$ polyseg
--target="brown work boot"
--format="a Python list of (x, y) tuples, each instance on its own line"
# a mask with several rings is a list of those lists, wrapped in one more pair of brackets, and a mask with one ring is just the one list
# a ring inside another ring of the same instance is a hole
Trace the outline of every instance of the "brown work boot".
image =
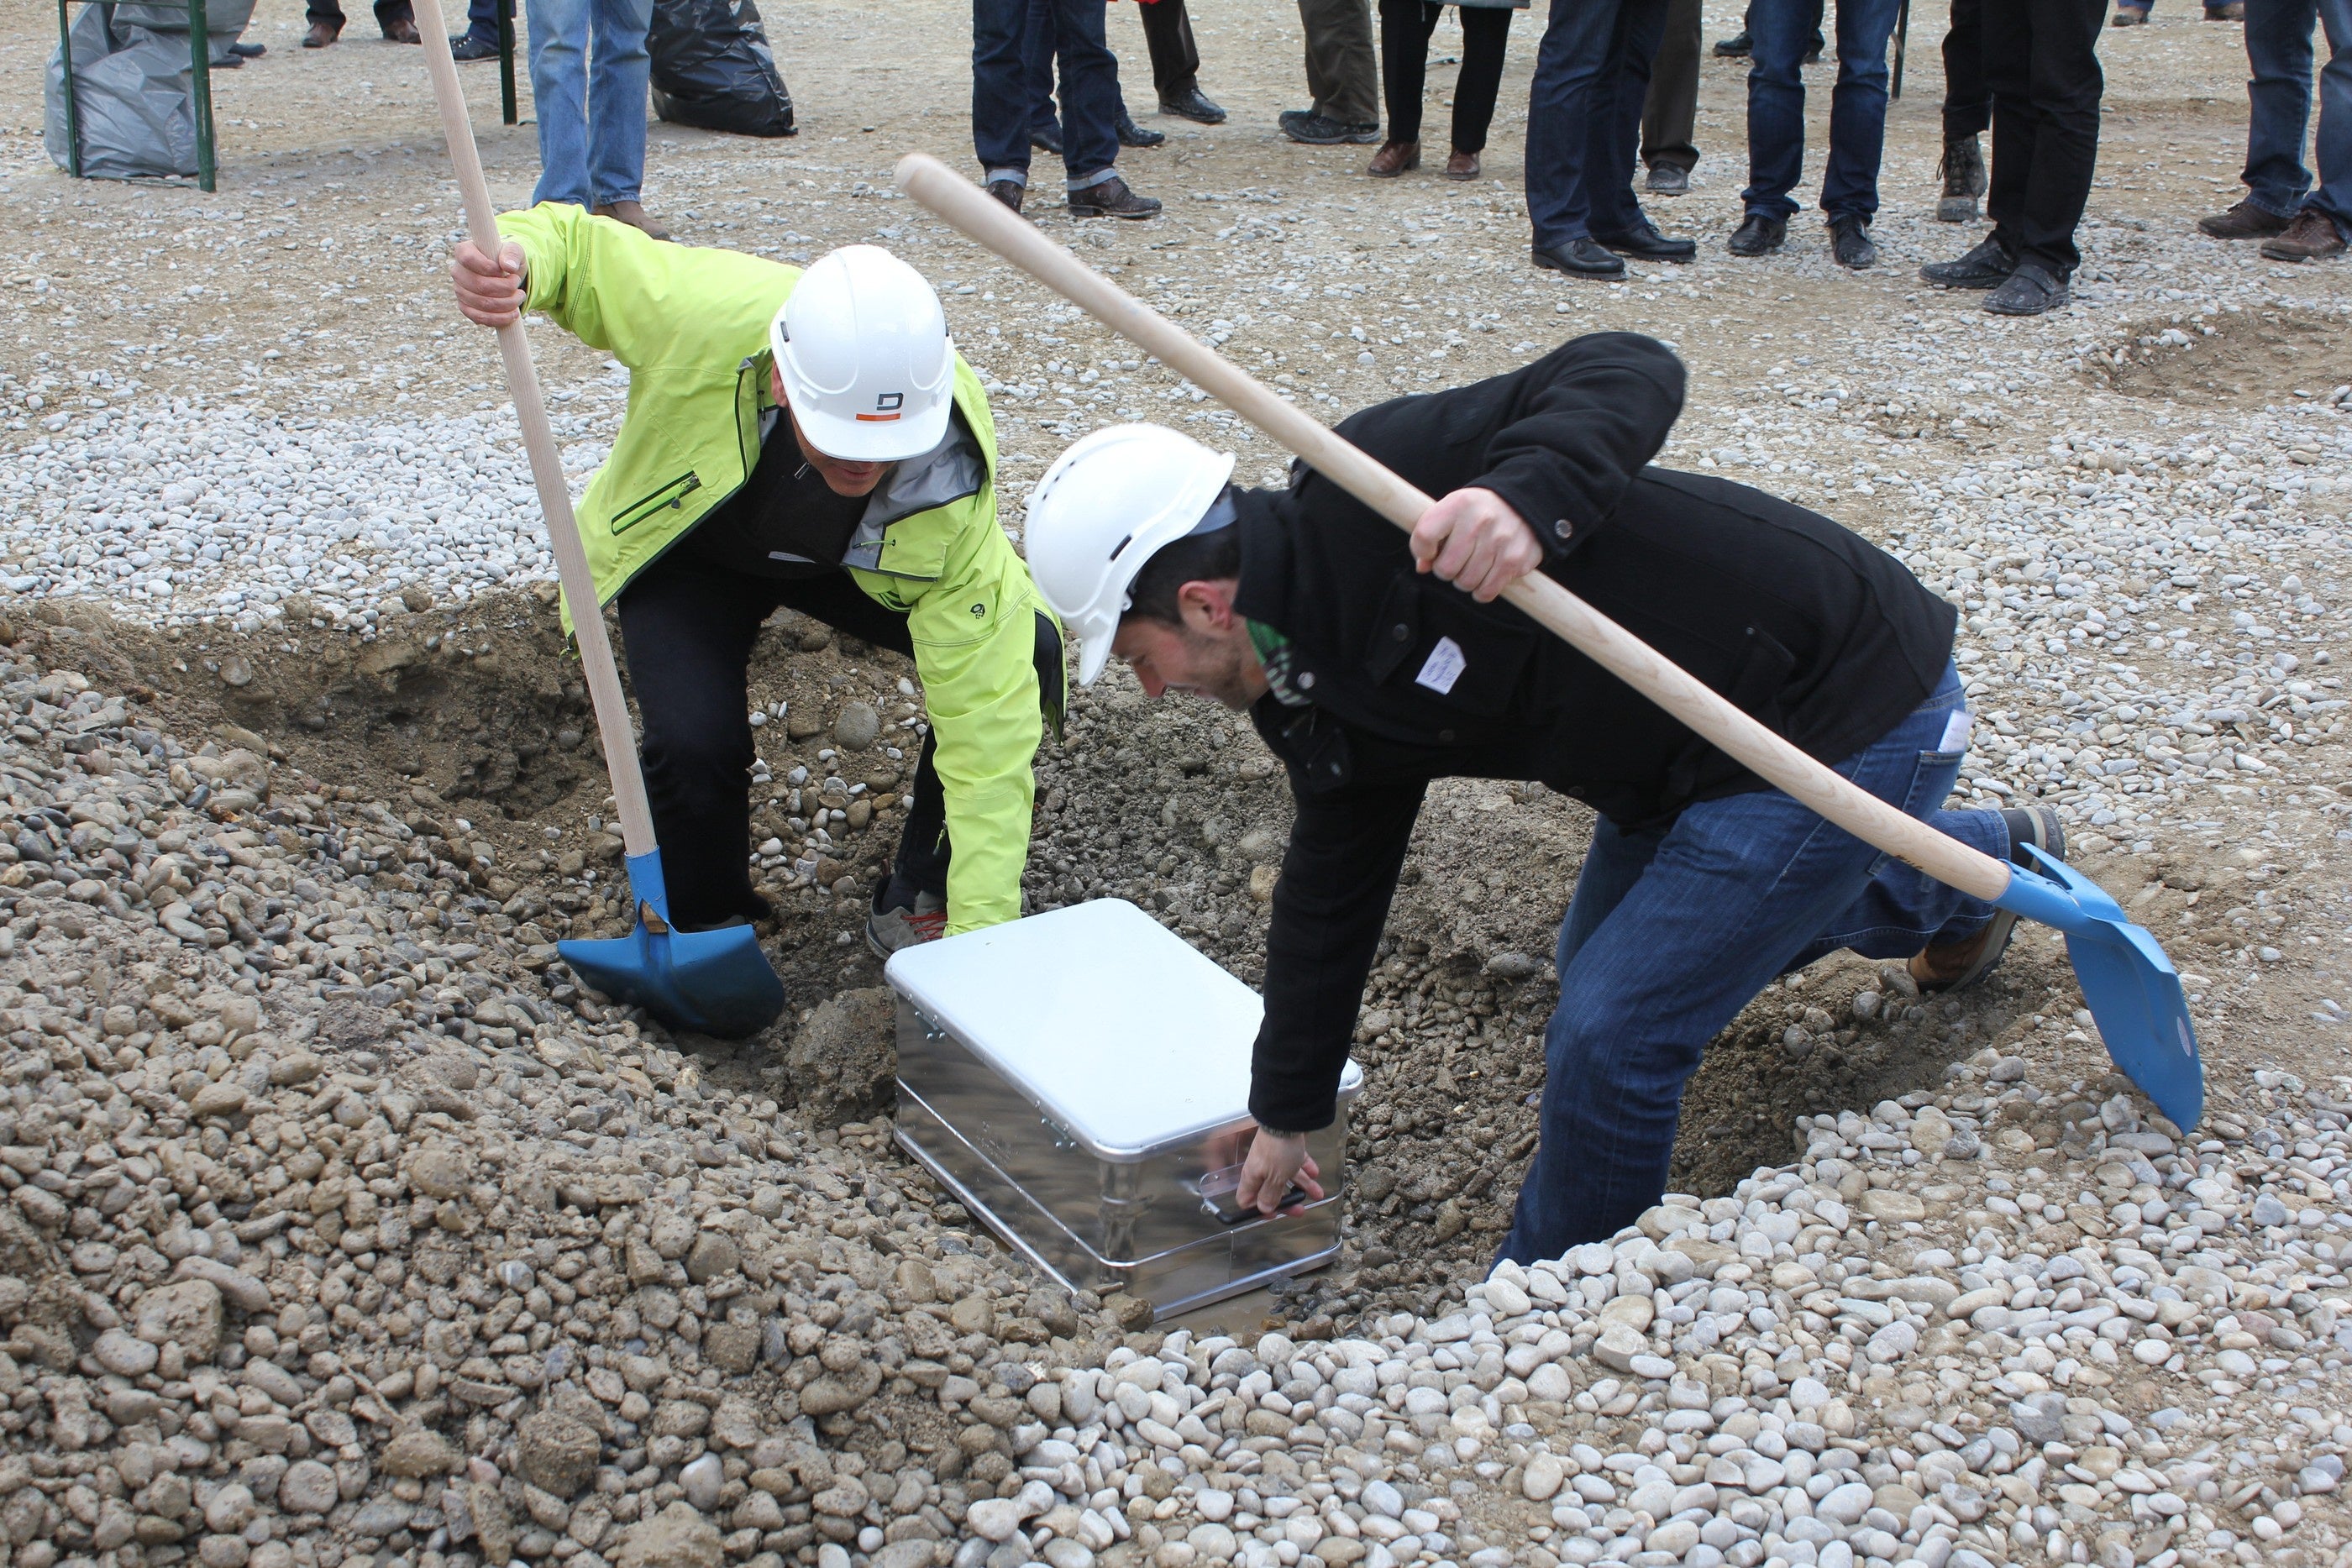
[(985, 187), (987, 193), (1017, 214), (1021, 213), (1026, 187), (1016, 180), (1002, 179), (989, 182)]
[(641, 204), (634, 199), (596, 205), (593, 210), (593, 215), (604, 216), (638, 229), (653, 239), (666, 241), (672, 239), (672, 234), (646, 214)]
[(1144, 220), (1158, 215), (1163, 208), (1160, 199), (1144, 196), (1132, 191), (1120, 176), (1113, 175), (1084, 189), (1067, 193), (1067, 212), (1075, 218), (1109, 217), (1130, 220)]
[(338, 41), (341, 26), (325, 21), (319, 21), (312, 24), (302, 40), (301, 47), (308, 49), (318, 49), (331, 47)]
[(422, 45), (422, 36), (413, 19), (403, 18), (389, 22), (383, 26), (382, 35), (384, 40), (404, 45)]
[(2239, 201), (2225, 212), (2200, 219), (2197, 226), (2209, 236), (2227, 240), (2261, 238), (2283, 233), (2293, 221), (2259, 207), (2250, 197)]
[(2302, 262), (2332, 258), (2345, 254), (2347, 248), (2345, 237), (2331, 216), (2316, 208), (2305, 206), (2284, 232), (2261, 245), (2260, 253), (2266, 258), (2288, 262)]
[[(2012, 935), (2018, 915), (1996, 907), (1990, 920), (1972, 936), (1957, 942), (1929, 946), (1908, 959), (1907, 971), (1924, 994), (1959, 989), (1979, 979), (2000, 961)], [(2041, 868), (2030, 852), (2036, 849), (2056, 861), (2065, 858), (2064, 833), (2055, 811), (2044, 806), (2001, 810), (2011, 839), (2010, 861), (2016, 865), (2039, 872)]]
[(1420, 164), (1420, 145), (1418, 141), (1389, 141), (1380, 148), (1366, 169), (1367, 175), (1382, 178), (1393, 178), (1407, 171), (1417, 170)]
[(1482, 172), (1481, 154), (1455, 150), (1450, 153), (1443, 176), (1448, 179), (1460, 182), (1474, 181), (1480, 178)]

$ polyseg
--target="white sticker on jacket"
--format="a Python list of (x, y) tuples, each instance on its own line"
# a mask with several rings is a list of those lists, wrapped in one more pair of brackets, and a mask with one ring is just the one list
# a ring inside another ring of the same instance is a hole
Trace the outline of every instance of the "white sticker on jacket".
[(1466, 660), (1461, 646), (1450, 637), (1440, 637), (1415, 679), (1417, 684), (1443, 695), (1449, 695), (1466, 666)]
[(1948, 716), (1937, 749), (1938, 753), (1948, 754), (1964, 750), (1969, 742), (1972, 727), (1972, 716), (1969, 711), (1964, 708), (1953, 710)]

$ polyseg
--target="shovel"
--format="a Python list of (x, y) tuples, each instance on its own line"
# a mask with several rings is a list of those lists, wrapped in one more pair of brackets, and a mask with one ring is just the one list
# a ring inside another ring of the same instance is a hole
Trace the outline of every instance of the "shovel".
[[(759, 1031), (782, 1010), (785, 992), (748, 925), (689, 934), (670, 927), (667, 893), (630, 717), (522, 325), (519, 320), (498, 330), (507, 382), (517, 411), (593, 702), (619, 814), (636, 921), (632, 935), (616, 939), (561, 942), (558, 952), (585, 987), (616, 1000), (639, 1005), (671, 1028), (739, 1039)], [(416, 17), (473, 242), (485, 255), (496, 255), (501, 243), (437, 0), (416, 0)]]
[[(1839, 827), (1948, 885), (2063, 931), (2082, 990), (2114, 1061), (2180, 1129), (2200, 1119), (2204, 1082), (2180, 978), (2149, 932), (2127, 921), (2115, 901), (2078, 871), (2037, 852), (2041, 872), (2003, 863), (1940, 832), (1855, 786), (1756, 721), (1541, 572), (1535, 570), (1508, 588), (1502, 597), (1681, 720), (1693, 731)], [(1137, 300), (934, 158), (910, 153), (897, 164), (896, 183), (926, 208), (1155, 356), (1381, 514), (1409, 530), (1433, 501)]]

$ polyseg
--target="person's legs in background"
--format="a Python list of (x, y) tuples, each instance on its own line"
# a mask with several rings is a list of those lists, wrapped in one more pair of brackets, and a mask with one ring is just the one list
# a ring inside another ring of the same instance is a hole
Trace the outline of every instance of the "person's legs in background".
[(462, 62), (498, 57), (499, 50), (499, 0), (469, 0), (467, 31), (450, 39), (453, 57)]
[(1058, 44), (1053, 0), (1028, 0), (1023, 50), (1024, 69), (1030, 103), (1028, 131), (1031, 148), (1061, 156), (1065, 149), (1054, 94), (1054, 64)]
[(592, 0), (526, 0), (529, 66), (541, 169), (531, 201), (567, 203), (589, 209), (593, 204), (589, 169), (588, 64)]
[(305, 17), (310, 25), (301, 44), (304, 48), (323, 48), (335, 43), (347, 19), (337, 0), (308, 0)]
[(1392, 177), (1419, 166), (1428, 44), (1444, 7), (1423, 0), (1379, 0), (1381, 72), (1388, 120), (1387, 138), (1366, 171), (1374, 177)]
[(1106, 0), (1049, 0), (1055, 9), (1057, 78), (1062, 112), (1067, 198), (1072, 215), (1145, 218), (1160, 211), (1160, 201), (1136, 195), (1116, 172), (1118, 121), (1123, 116), (1114, 57), (1106, 40)]
[(1750, 181), (1742, 194), (1744, 218), (1729, 241), (1733, 255), (1761, 256), (1780, 247), (1797, 204), (1790, 195), (1803, 172), (1806, 91), (1801, 70), (1805, 41), (1822, 20), (1822, 0), (1751, 0), (1747, 12), (1751, 63), (1748, 79), (1747, 118)]
[(1660, 45), (1653, 64), (1643, 112), (1640, 157), (1647, 171), (1647, 189), (1654, 193), (1678, 194), (1687, 192), (1690, 174), (1699, 158), (1695, 144), (1696, 107), (1699, 86), (1703, 36), (1703, 0), (1670, 0)]
[(1298, 0), (1305, 44), (1306, 74), (1313, 102), (1308, 110), (1286, 111), (1278, 118), (1281, 130), (1292, 140), (1311, 144), (1367, 143), (1379, 140), (1379, 86), (1370, 0)]
[(1879, 205), (1878, 178), (1882, 162), (1888, 97), (1887, 49), (1901, 0), (1839, 0), (1835, 16), (1838, 73), (1832, 94), (1829, 150), (1820, 204), (1831, 227), (1834, 255), (1840, 264), (1854, 269), (1875, 265), (1877, 251), (1865, 232)]
[(641, 193), (645, 157), (650, 61), (646, 45), (654, 0), (592, 0), (593, 25), (588, 93), (589, 178), (597, 213), (636, 226), (659, 239), (669, 236), (643, 214)]
[(2302, 155), (2309, 121), (2315, 31), (2319, 24), (2319, 0), (2257, 0), (2245, 18), (2244, 39), (2250, 69), (2247, 157), (2242, 179), (2248, 194), (2227, 212), (2200, 220), (2200, 227), (2208, 235), (2223, 239), (2263, 238), (2284, 231), (2302, 208), (2312, 180)]
[(1155, 89), (1161, 111), (1209, 125), (1223, 123), (1226, 112), (1202, 92), (1197, 79), (1201, 62), (1184, 0), (1140, 0), (1138, 7), (1152, 70)]
[(2016, 266), (1985, 303), (1996, 314), (2037, 314), (2067, 302), (2067, 280), (2080, 259), (2074, 237), (2086, 204), (2095, 166), (2103, 80), (2095, 51), (2105, 16), (2105, 0), (1983, 0), (1986, 64), (1994, 94), (1993, 153), (1988, 210), (1995, 224), (1992, 241)]
[(1025, 56), (1029, 0), (973, 0), (972, 132), (976, 155), (989, 193), (1018, 212), (1029, 179), (1032, 88)]
[(1480, 157), (1486, 145), (1499, 92), (1514, 10), (1508, 6), (1457, 6), (1457, 13), (1464, 33), (1464, 53), (1456, 82), (1451, 133), (1452, 148), (1444, 175), (1456, 180), (1475, 179), (1481, 172)]
[(408, 44), (421, 44), (422, 40), (415, 25), (411, 0), (376, 0), (373, 9), (383, 37), (389, 41)]
[[(2352, 0), (2319, 0), (2317, 19), (2329, 43), (2329, 57), (2320, 75), (2320, 105), (2314, 158), (2318, 179), (2285, 231), (2263, 243), (2261, 254), (2272, 260), (2297, 262), (2327, 259), (2345, 255), (2352, 235)], [(2260, 3), (2250, 5), (2247, 18), (2250, 54), (2258, 15), (2269, 7)], [(2307, 72), (2309, 25), (2306, 21), (2305, 57)]]
[(1530, 87), (1523, 174), (1536, 265), (1586, 276), (1622, 276), (1623, 262), (1591, 240), (1594, 217), (1591, 180), (1605, 179), (1610, 138), (1592, 114), (1593, 99), (1610, 66), (1619, 25), (1618, 0), (1552, 0)]
[(1646, 217), (1633, 183), (1638, 167), (1643, 116), (1651, 71), (1666, 20), (1668, 0), (1620, 0), (1609, 63), (1598, 83), (1591, 107), (1599, 152), (1598, 172), (1588, 172), (1593, 237), (1609, 249), (1645, 259), (1683, 263), (1696, 256), (1696, 242), (1663, 235)]
[(1956, 223), (1976, 222), (1988, 183), (1980, 137), (1991, 123), (1992, 102), (1984, 68), (1980, 0), (1951, 0), (1948, 28), (1941, 47), (1947, 86), (1942, 110), (1944, 149), (1939, 172), (1942, 186), (1936, 215), (1938, 221)]

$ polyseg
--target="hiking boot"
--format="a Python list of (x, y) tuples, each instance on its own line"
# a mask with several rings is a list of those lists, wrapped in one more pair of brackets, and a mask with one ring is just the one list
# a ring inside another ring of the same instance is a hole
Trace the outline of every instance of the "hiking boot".
[[(1908, 960), (1907, 969), (1923, 994), (1956, 990), (1976, 982), (2000, 962), (2011, 939), (2018, 916), (2011, 911), (1997, 908), (1987, 924), (1972, 936), (1958, 942), (1929, 946)], [(2002, 810), (2011, 840), (2010, 862), (2030, 870), (2041, 870), (2028, 848), (2039, 850), (2053, 860), (2065, 860), (2065, 844), (2063, 824), (2049, 807)]]
[(653, 239), (666, 241), (672, 239), (671, 233), (646, 214), (641, 204), (634, 199), (596, 205), (592, 210), (593, 215), (606, 217), (638, 229)]
[(1480, 153), (1454, 150), (1450, 152), (1443, 175), (1446, 179), (1458, 182), (1477, 181), (1483, 172)]
[(485, 42), (476, 38), (469, 34), (450, 38), (450, 47), (453, 58), (460, 62), (485, 60), (498, 57), (500, 52), (496, 42)]
[(341, 26), (319, 20), (311, 25), (302, 39), (301, 47), (307, 49), (318, 49), (331, 47), (338, 41)]
[(1369, 176), (1382, 178), (1394, 178), (1405, 172), (1418, 169), (1420, 165), (1420, 145), (1418, 141), (1391, 141), (1384, 143), (1374, 155), (1365, 171)]
[(1012, 180), (995, 180), (988, 183), (985, 187), (987, 193), (1017, 214), (1021, 212), (1026, 187), (1022, 183)]
[(1163, 207), (1160, 200), (1142, 196), (1131, 191), (1123, 179), (1115, 174), (1084, 190), (1068, 193), (1067, 204), (1070, 214), (1076, 218), (1111, 217), (1136, 220), (1146, 219), (1158, 215)]
[(1160, 146), (1167, 142), (1166, 133), (1139, 127), (1123, 107), (1117, 117), (1115, 131), (1119, 144), (1128, 148), (1147, 149)]
[(1220, 125), (1227, 120), (1227, 113), (1201, 91), (1195, 82), (1160, 94), (1160, 104), (1161, 112), (1206, 125)]
[(1278, 125), (1284, 135), (1294, 141), (1310, 145), (1368, 144), (1380, 140), (1380, 127), (1376, 122), (1360, 124), (1339, 121), (1312, 110), (1284, 111), (1278, 118)]
[(2012, 317), (2036, 316), (2068, 304), (2070, 298), (2066, 278), (2034, 261), (2021, 262), (2009, 277), (1990, 293), (1983, 307), (1986, 312)]
[(1865, 269), (1875, 266), (1879, 258), (1877, 248), (1869, 236), (1867, 220), (1856, 214), (1846, 214), (1832, 220), (1829, 225), (1834, 259), (1842, 266), (1853, 270)]
[(948, 918), (944, 898), (930, 893), (918, 893), (912, 907), (881, 908), (882, 891), (877, 889), (865, 928), (867, 943), (877, 956), (887, 961), (892, 954), (908, 947), (940, 939)]
[(2264, 238), (2284, 233), (2294, 221), (2260, 207), (2249, 197), (2241, 200), (2223, 213), (2200, 219), (2197, 227), (2209, 236), (2227, 240)]
[(2284, 232), (2261, 245), (2260, 252), (2265, 258), (2287, 262), (2301, 262), (2332, 258), (2346, 254), (2347, 241), (2334, 220), (2316, 207), (2305, 207)]
[(1948, 139), (1938, 173), (1944, 183), (1935, 215), (1938, 221), (1952, 223), (1975, 222), (1979, 215), (1979, 200), (1989, 189), (1989, 178), (1979, 136)]
[(1998, 287), (2015, 269), (2017, 265), (1995, 238), (1988, 237), (1961, 257), (1950, 262), (1927, 264), (1918, 270), (1922, 280), (1945, 287), (1962, 289), (1990, 289)]
[(1785, 241), (1786, 221), (1762, 214), (1750, 213), (1745, 215), (1727, 242), (1727, 248), (1733, 255), (1747, 257), (1760, 256), (1779, 248)]

